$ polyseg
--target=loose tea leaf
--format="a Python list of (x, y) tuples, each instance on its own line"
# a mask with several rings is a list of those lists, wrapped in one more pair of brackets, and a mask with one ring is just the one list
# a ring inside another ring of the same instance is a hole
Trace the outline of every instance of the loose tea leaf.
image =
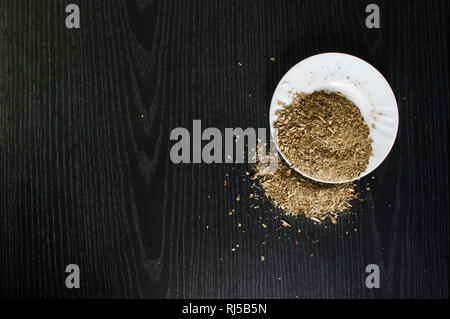
[(261, 174), (264, 165), (258, 162), (257, 171), (253, 178), (259, 181), (265, 196), (270, 199), (275, 206), (280, 208), (288, 215), (292, 215), (297, 216), (302, 214), (311, 219), (319, 223), (328, 218), (335, 224), (339, 213), (344, 211), (351, 207), (350, 201), (357, 197), (355, 193), (353, 183), (330, 184), (316, 182), (304, 177), (279, 159), (278, 169), (272, 174)]
[(372, 153), (371, 139), (369, 135), (371, 129), (365, 124), (358, 107), (341, 94), (336, 92), (319, 91), (311, 94), (299, 93), (295, 95), (292, 103), (277, 111), (277, 120), (273, 123), (278, 132), (278, 141), (279, 149), (292, 166), (310, 177), (331, 182), (344, 182), (358, 177), (366, 168)]

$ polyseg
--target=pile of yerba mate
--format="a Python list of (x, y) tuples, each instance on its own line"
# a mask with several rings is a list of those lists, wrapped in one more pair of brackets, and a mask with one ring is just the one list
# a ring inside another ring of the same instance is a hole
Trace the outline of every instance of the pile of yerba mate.
[(281, 151), (293, 167), (311, 177), (326, 181), (341, 182), (333, 184), (316, 182), (303, 176), (280, 159), (278, 169), (271, 174), (264, 174), (265, 165), (258, 163), (254, 179), (258, 180), (263, 189), (265, 197), (269, 198), (274, 205), (280, 208), (288, 215), (303, 215), (319, 223), (329, 218), (334, 223), (341, 212), (347, 211), (351, 206), (351, 201), (358, 197), (355, 193), (355, 184), (351, 182), (342, 182), (356, 178), (365, 170), (372, 152), (371, 139), (369, 135), (370, 130), (364, 121), (359, 110), (354, 104), (339, 93), (333, 92), (320, 91), (309, 94), (300, 93), (295, 95), (292, 103), (277, 111), (278, 119), (273, 123), (278, 132), (278, 144)]
[(278, 169), (272, 174), (263, 174), (265, 167), (259, 162), (256, 168), (256, 174), (252, 177), (260, 182), (265, 196), (272, 202), (274, 206), (282, 209), (286, 215), (295, 216), (303, 215), (319, 223), (328, 218), (335, 224), (339, 213), (348, 210), (351, 206), (351, 201), (357, 197), (354, 190), (354, 183), (329, 184), (316, 182), (304, 177), (279, 159)]
[(370, 129), (365, 123), (358, 107), (341, 94), (336, 92), (319, 91), (311, 94), (300, 93), (295, 95), (292, 103), (277, 111), (278, 118), (274, 123), (274, 128), (278, 130), (278, 144), (280, 150), (292, 167), (312, 178), (329, 182), (343, 182), (355, 179), (365, 170), (372, 153), (371, 139), (369, 135)]

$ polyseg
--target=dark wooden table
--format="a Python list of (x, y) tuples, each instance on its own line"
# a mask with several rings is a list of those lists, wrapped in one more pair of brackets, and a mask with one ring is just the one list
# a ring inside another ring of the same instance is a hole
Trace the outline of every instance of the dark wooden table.
[[(449, 94), (448, 71), (449, 1), (373, 1), (381, 7), (381, 29), (367, 29), (365, 8), (372, 1), (157, 1), (17, 0), (0, 2), (0, 297), (76, 297), (261, 298), (448, 298), (448, 152)], [(248, 164), (173, 164), (169, 157), (171, 129), (192, 126), (192, 119), (201, 119), (203, 127), (268, 127), (268, 110), (272, 93), (280, 78), (292, 65), (309, 56), (329, 50), (357, 55), (377, 67), (391, 84), (399, 103), (400, 125), (396, 144), (384, 164), (357, 185), (363, 201), (354, 203), (353, 213), (334, 225), (328, 223), (319, 227), (304, 219), (290, 220), (292, 228), (280, 227), (279, 213), (263, 202), (259, 210), (249, 207), (256, 203), (248, 198), (251, 182), (245, 178)], [(81, 5), (81, 28), (69, 30), (65, 28), (65, 6), (71, 2)], [(81, 288), (69, 290), (65, 285), (65, 266), (75, 262), (81, 269)], [(367, 264), (378, 264), (381, 271), (381, 288), (369, 290), (364, 284)]]

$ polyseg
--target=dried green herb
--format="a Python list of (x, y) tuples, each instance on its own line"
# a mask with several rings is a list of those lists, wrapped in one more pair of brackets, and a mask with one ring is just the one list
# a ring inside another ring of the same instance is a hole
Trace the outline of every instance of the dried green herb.
[(298, 93), (294, 95), (293, 102), (277, 112), (278, 117), (273, 126), (278, 130), (278, 141), (279, 149), (292, 166), (310, 177), (331, 182), (343, 182), (357, 178), (366, 168), (372, 153), (371, 139), (369, 135), (370, 129), (365, 123), (358, 107), (341, 94), (336, 92), (318, 91), (311, 94)]
[(278, 169), (272, 174), (261, 174), (264, 168), (263, 164), (258, 163), (253, 179), (257, 179), (262, 187), (265, 197), (270, 199), (274, 206), (281, 208), (288, 215), (303, 215), (319, 223), (328, 218), (334, 223), (340, 212), (348, 210), (351, 206), (351, 201), (357, 197), (355, 193), (353, 183), (330, 184), (316, 182), (304, 177), (279, 159)]

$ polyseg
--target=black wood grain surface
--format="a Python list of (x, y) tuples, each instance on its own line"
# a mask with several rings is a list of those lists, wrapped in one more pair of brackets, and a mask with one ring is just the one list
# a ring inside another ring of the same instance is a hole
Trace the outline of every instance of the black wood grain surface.
[[(373, 1), (327, 0), (269, 1), (33, 0), (0, 0), (0, 297), (121, 298), (448, 298), (448, 129), (449, 117), (448, 48), (448, 1)], [(290, 220), (291, 228), (280, 227), (280, 214), (267, 203), (249, 199), (248, 164), (173, 164), (169, 158), (171, 129), (192, 126), (192, 119), (201, 119), (203, 127), (268, 127), (268, 111), (272, 94), (280, 78), (292, 66), (310, 55), (330, 51), (344, 52), (361, 57), (378, 68), (392, 86), (399, 104), (400, 124), (396, 144), (387, 159), (375, 172), (357, 184), (362, 200), (354, 203), (352, 213), (335, 225), (328, 223), (319, 227), (304, 219)], [(71, 2), (81, 6), (81, 29), (65, 28), (65, 6)], [(68, 290), (65, 285), (65, 266), (74, 263), (81, 269), (81, 288)], [(367, 264), (378, 264), (381, 271), (381, 288), (368, 290), (364, 284)], [(367, 29), (365, 7), (373, 2), (381, 7), (381, 29)]]

